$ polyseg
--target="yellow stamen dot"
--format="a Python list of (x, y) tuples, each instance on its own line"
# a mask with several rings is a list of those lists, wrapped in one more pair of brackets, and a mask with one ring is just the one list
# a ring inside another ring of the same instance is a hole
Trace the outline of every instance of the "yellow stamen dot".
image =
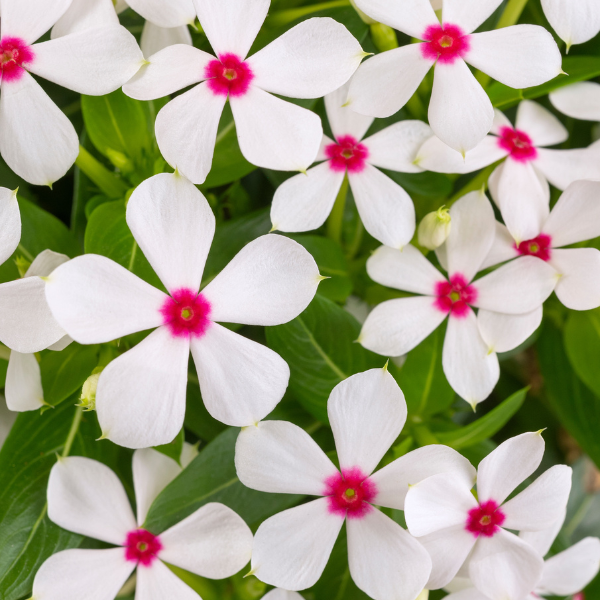
[(353, 498), (356, 494), (355, 490), (350, 488), (345, 491), (345, 495), (349, 498)]
[(223, 72), (224, 77), (229, 80), (233, 80), (237, 78), (237, 73), (235, 69), (225, 69)]
[(456, 302), (460, 300), (460, 294), (457, 292), (451, 292), (450, 295), (450, 299), (454, 302)]
[(188, 308), (184, 308), (181, 312), (181, 317), (185, 320), (190, 320), (193, 316), (193, 312), (192, 310)]
[(449, 35), (445, 35), (440, 38), (440, 39), (439, 43), (442, 48), (447, 48), (452, 46), (453, 44), (453, 39)]

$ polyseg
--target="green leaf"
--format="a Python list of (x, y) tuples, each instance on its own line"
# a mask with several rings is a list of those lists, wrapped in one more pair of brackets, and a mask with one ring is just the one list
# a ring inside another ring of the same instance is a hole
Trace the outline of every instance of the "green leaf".
[(466, 426), (451, 432), (434, 433), (439, 443), (449, 446), (457, 450), (473, 446), (495, 435), (512, 417), (519, 409), (525, 400), (528, 389), (528, 387), (518, 391), (505, 400), (498, 406), (481, 418)]
[(565, 348), (572, 367), (581, 379), (596, 395), (600, 396), (600, 372), (599, 368), (600, 348), (600, 309), (585, 312), (571, 311), (565, 325), (564, 336)]
[(179, 433), (172, 442), (162, 445), (153, 447), (154, 449), (163, 454), (174, 460), (179, 464), (181, 459), (181, 456), (185, 439), (184, 437), (185, 433), (183, 427)]
[(383, 367), (386, 359), (366, 350), (356, 342), (360, 332), (360, 325), (353, 316), (329, 300), (317, 295), (309, 307), (300, 315), (289, 323), (274, 327), (266, 327), (267, 345), (282, 356), (291, 367), (290, 390), (309, 412), (323, 422), (327, 422), (327, 400), (333, 388), (349, 376), (372, 368)]
[(229, 428), (207, 445), (187, 468), (171, 483), (165, 488), (152, 505), (145, 523), (144, 527), (157, 534), (179, 522), (209, 502), (220, 502), (233, 509), (249, 524), (256, 524), (268, 517), (297, 503), (302, 497), (294, 495), (262, 493), (245, 487), (238, 479), (234, 463), (235, 445), (239, 429)]
[(453, 184), (450, 178), (446, 175), (432, 172), (408, 174), (391, 171), (385, 171), (386, 174), (400, 185), (411, 195), (418, 195), (427, 197), (444, 198), (452, 194)]

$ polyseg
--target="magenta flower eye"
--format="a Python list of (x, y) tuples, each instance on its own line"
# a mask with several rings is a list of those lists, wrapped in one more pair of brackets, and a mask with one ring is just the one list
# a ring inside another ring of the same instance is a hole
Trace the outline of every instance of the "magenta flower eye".
[(470, 49), (469, 36), (465, 34), (461, 28), (455, 25), (449, 24), (433, 25), (428, 27), (423, 35), (423, 39), (427, 42), (421, 45), (421, 50), (423, 57), (432, 60), (447, 64), (451, 64), (459, 58), (464, 58)]
[(211, 61), (206, 67), (204, 75), (208, 81), (208, 85), (210, 89), (215, 95), (219, 95), (236, 97), (243, 96), (248, 91), (250, 84), (255, 77), (248, 63), (242, 60), (237, 55), (230, 53), (220, 55), (219, 59)]
[(351, 519), (362, 518), (372, 510), (371, 502), (375, 499), (377, 492), (376, 485), (357, 467), (345, 469), (341, 473), (337, 473), (326, 480), (326, 489), (324, 494), (328, 499), (328, 508), (330, 513)]
[(5, 37), (0, 42), (0, 80), (4, 82), (18, 81), (23, 74), (25, 68), (34, 60), (35, 56), (30, 46), (23, 39), (12, 37)]
[(159, 537), (154, 535), (145, 529), (138, 529), (127, 534), (127, 538), (125, 544), (125, 552), (127, 561), (135, 562), (139, 565), (150, 566), (158, 556), (163, 547)]
[(325, 147), (325, 154), (330, 160), (329, 165), (331, 170), (338, 172), (347, 171), (351, 173), (361, 173), (365, 168), (369, 152), (366, 146), (350, 135), (345, 135), (339, 137), (336, 143), (330, 144)]
[(488, 500), (488, 501), (474, 508), (469, 511), (467, 521), (465, 526), (468, 531), (474, 534), (475, 538), (481, 535), (485, 537), (493, 537), (499, 531), (500, 527), (506, 519), (505, 515), (494, 500)]
[(517, 245), (515, 243), (515, 248), (520, 255), (534, 256), (546, 262), (550, 260), (552, 251), (552, 237), (546, 234), (540, 234), (540, 235), (532, 239), (524, 241)]
[(211, 305), (201, 294), (195, 293), (191, 290), (183, 288), (173, 292), (172, 296), (166, 300), (160, 311), (164, 318), (164, 323), (169, 329), (171, 333), (174, 337), (200, 337), (204, 335), (210, 324), (209, 316), (211, 311)]
[(500, 136), (498, 139), (498, 145), (502, 148), (510, 153), (511, 158), (519, 162), (527, 162), (536, 159), (538, 155), (537, 150), (529, 136), (523, 131), (504, 126), (500, 128)]
[(468, 313), (469, 305), (477, 300), (477, 291), (475, 287), (469, 284), (465, 277), (461, 273), (456, 273), (449, 280), (436, 283), (436, 294), (437, 298), (435, 302), (436, 308), (441, 311), (450, 314), (455, 317), (463, 317)]

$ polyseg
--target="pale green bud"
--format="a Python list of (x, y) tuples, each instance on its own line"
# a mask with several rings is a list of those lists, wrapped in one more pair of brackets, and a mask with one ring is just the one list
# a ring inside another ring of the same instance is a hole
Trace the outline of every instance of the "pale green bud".
[(135, 170), (135, 166), (132, 160), (122, 153), (110, 148), (106, 148), (106, 154), (109, 159), (113, 165), (121, 171), (125, 173), (130, 173)]
[(77, 406), (83, 407), (83, 410), (86, 412), (95, 410), (96, 394), (100, 374), (103, 368), (97, 367), (83, 385), (80, 398), (80, 402)]
[(390, 27), (381, 23), (374, 23), (370, 25), (371, 35), (373, 42), (379, 51), (383, 52), (394, 49), (398, 47), (398, 43), (395, 31)]
[(430, 213), (423, 218), (418, 229), (418, 241), (419, 245), (430, 250), (435, 250), (445, 242), (449, 235), (451, 230), (451, 218), (448, 209), (441, 207), (437, 211)]

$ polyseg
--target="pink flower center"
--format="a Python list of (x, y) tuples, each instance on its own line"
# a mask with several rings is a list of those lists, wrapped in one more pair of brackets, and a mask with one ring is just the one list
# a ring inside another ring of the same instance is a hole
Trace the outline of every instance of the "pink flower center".
[(535, 238), (522, 242), (517, 246), (515, 243), (515, 248), (520, 255), (525, 255), (534, 256), (546, 261), (550, 260), (551, 256), (551, 237), (546, 234), (540, 234)]
[(138, 529), (128, 533), (125, 544), (126, 560), (135, 562), (144, 566), (150, 566), (158, 556), (158, 554), (162, 549), (162, 544), (159, 538), (148, 531), (143, 529)]
[(477, 291), (475, 287), (469, 284), (464, 276), (460, 273), (456, 273), (451, 277), (449, 281), (443, 281), (436, 283), (435, 290), (436, 299), (435, 304), (436, 308), (445, 313), (449, 313), (455, 317), (464, 317), (468, 313), (469, 305), (476, 301), (477, 297)]
[(377, 492), (376, 485), (357, 467), (345, 470), (330, 477), (325, 482), (325, 489), (324, 496), (328, 497), (328, 508), (330, 513), (351, 519), (358, 519), (363, 517), (372, 510), (371, 502), (375, 499)]
[(511, 158), (519, 162), (527, 162), (537, 158), (537, 150), (529, 136), (525, 132), (505, 126), (500, 128), (500, 136), (498, 139), (498, 145), (503, 149), (510, 153)]
[(421, 51), (424, 58), (446, 64), (451, 64), (459, 58), (464, 58), (470, 48), (469, 36), (465, 34), (459, 26), (446, 23), (442, 25), (432, 25), (428, 27), (422, 37), (426, 43), (421, 44)]
[(329, 163), (331, 170), (338, 172), (347, 171), (354, 174), (360, 172), (365, 168), (366, 160), (369, 156), (369, 152), (366, 146), (362, 144), (352, 136), (346, 135), (339, 138), (336, 143), (329, 144), (325, 148), (325, 154), (330, 159)]
[(210, 323), (209, 317), (211, 310), (211, 304), (200, 294), (189, 289), (183, 288), (173, 292), (172, 296), (167, 299), (160, 310), (164, 319), (163, 324), (167, 326), (174, 337), (200, 337), (204, 335)]
[(5, 82), (18, 81), (24, 73), (24, 67), (33, 61), (35, 56), (31, 48), (21, 38), (5, 37), (0, 42), (0, 79)]
[(237, 55), (230, 53), (220, 55), (218, 60), (213, 60), (206, 66), (204, 75), (207, 81), (210, 90), (216, 95), (220, 95), (236, 97), (242, 96), (248, 91), (250, 84), (254, 78), (254, 75), (248, 64), (240, 59)]
[(494, 500), (490, 500), (472, 509), (468, 512), (468, 516), (466, 524), (466, 530), (472, 533), (476, 537), (482, 535), (485, 537), (492, 537), (499, 529), (504, 522), (506, 517)]

